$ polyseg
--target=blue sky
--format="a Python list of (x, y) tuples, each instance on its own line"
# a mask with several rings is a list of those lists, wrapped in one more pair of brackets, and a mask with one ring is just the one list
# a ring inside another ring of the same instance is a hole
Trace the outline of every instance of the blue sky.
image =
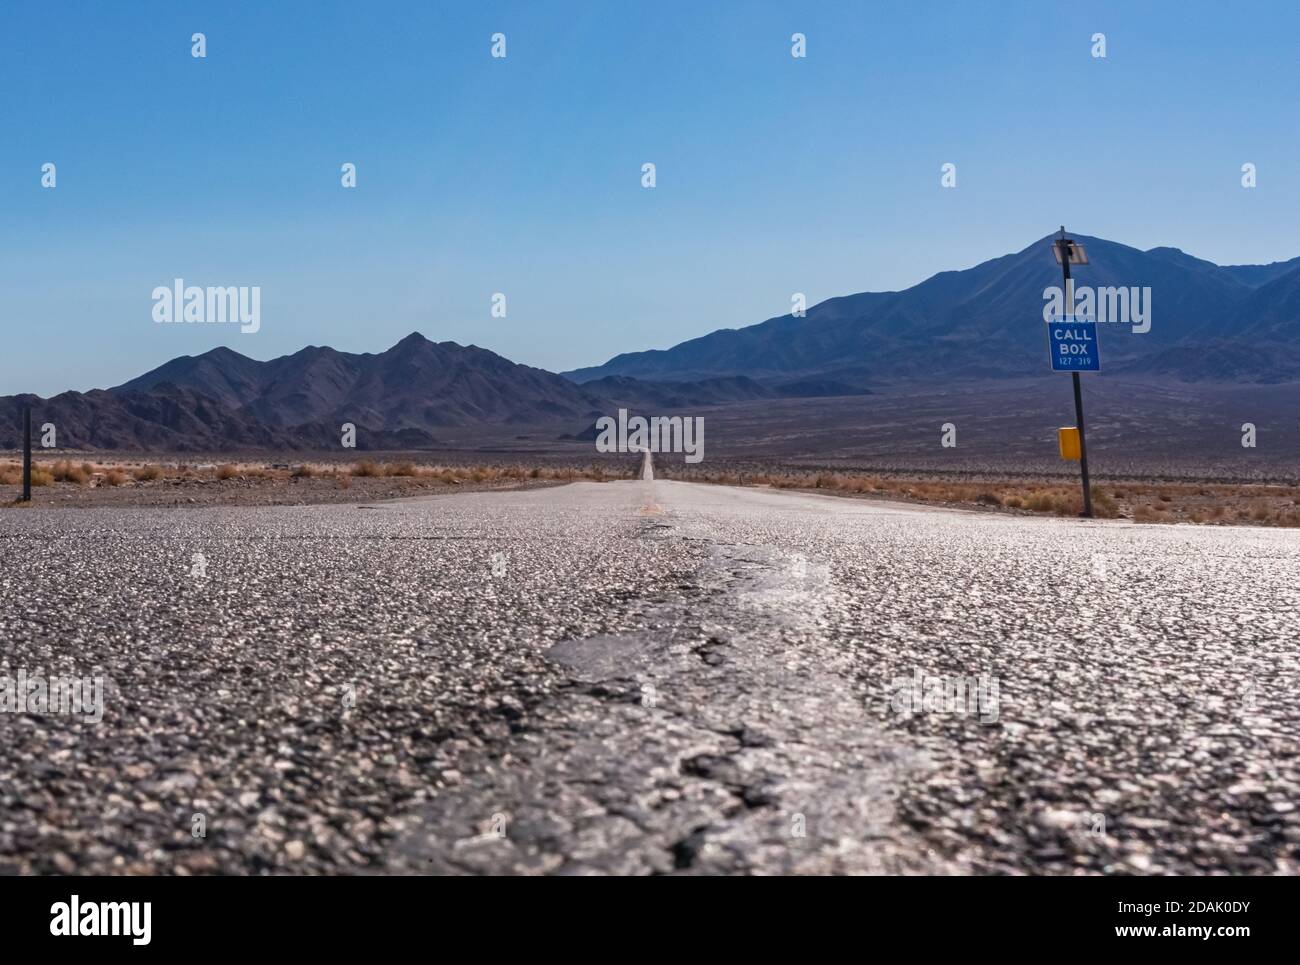
[[(741, 3), (677, 2), (377, 3), (55, 3), (9, 5), (0, 39), (0, 327), (0, 394), (113, 386), (170, 358), (224, 344), (259, 359), (317, 344), (377, 353), (412, 331), (484, 347), (556, 371), (789, 312), (791, 292), (806, 292), (810, 303), (849, 292), (905, 288), (933, 274), (1020, 249), (1060, 225), (1143, 248), (1168, 244), (1221, 263), (1269, 262), (1300, 254), (1292, 213), (1300, 209), (1300, 134), (1293, 103), (1300, 67), (1300, 7), (1290, 3)], [(262, 286), (262, 330), (249, 336), (234, 326), (153, 324), (150, 291), (178, 276), (190, 284)], [(1258, 165), (1258, 188), (1240, 187), (1242, 163)], [(358, 187), (340, 187), (341, 163), (357, 164)], [(508, 57), (490, 58), (491, 34), (506, 33)], [(791, 33), (807, 35), (807, 58), (790, 57)], [(939, 187), (943, 163), (957, 164), (957, 188)], [(507, 294), (507, 318), (490, 317), (492, 293)], [(1107, 59), (1091, 58), (1091, 35), (1106, 33)], [(656, 163), (658, 187), (641, 187), (641, 164)], [(57, 188), (40, 187), (43, 163), (57, 164)], [(206, 34), (207, 58), (192, 58), (190, 35)]]

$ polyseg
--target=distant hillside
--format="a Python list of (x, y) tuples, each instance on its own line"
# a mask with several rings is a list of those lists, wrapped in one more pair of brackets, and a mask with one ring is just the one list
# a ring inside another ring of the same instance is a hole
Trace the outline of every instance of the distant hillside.
[[(967, 270), (942, 272), (902, 292), (866, 293), (830, 299), (809, 309), (805, 318), (781, 316), (745, 328), (720, 330), (667, 349), (620, 354), (602, 365), (564, 373), (579, 385), (614, 376), (666, 381), (712, 379), (743, 376), (763, 381), (830, 378), (844, 385), (1010, 378), (1040, 372), (1048, 365), (1042, 316), (1044, 288), (1062, 284), (1048, 235), (1016, 253), (987, 261)], [(1190, 382), (1274, 382), (1300, 379), (1300, 354), (1287, 350), (1300, 336), (1300, 258), (1264, 266), (1219, 266), (1169, 247), (1143, 251), (1103, 239), (1072, 235), (1086, 245), (1091, 263), (1074, 271), (1077, 286), (1149, 287), (1152, 291), (1152, 330), (1141, 335), (1119, 325), (1102, 325), (1100, 346), (1106, 373), (1171, 377)]]
[(479, 423), (528, 424), (558, 419), (581, 419), (599, 414), (605, 401), (556, 374), (512, 362), (485, 349), (448, 342), (434, 343), (415, 332), (380, 354), (352, 354), (315, 346), (266, 362), (251, 360), (224, 347), (196, 356), (175, 359), (110, 391), (116, 393), (145, 391), (165, 382), (199, 392), (272, 426), (291, 427), (320, 422), (368, 424), (388, 430), (415, 429), (433, 432), (439, 427)]
[[(194, 391), (163, 383), (146, 392), (94, 390), (86, 393), (67, 392), (46, 400), (30, 395), (0, 397), (0, 448), (17, 449), (22, 446), (21, 431), (24, 405), (34, 407), (33, 446), (39, 445), (41, 424), (52, 423), (56, 428), (57, 448), (144, 450), (187, 452), (257, 449), (297, 450), (337, 448), (340, 440), (339, 425), (318, 423), (286, 429), (269, 426), (254, 417)], [(434, 436), (418, 430), (390, 432), (358, 424), (357, 449), (425, 448), (436, 443)]]
[(23, 405), (33, 404), (37, 423), (55, 423), (59, 448), (189, 451), (244, 449), (337, 449), (344, 422), (356, 425), (358, 450), (430, 448), (438, 445), (438, 428), (483, 425), (586, 425), (621, 406), (655, 411), (710, 406), (778, 396), (780, 392), (743, 377), (667, 384), (618, 379), (583, 388), (558, 375), (510, 361), (482, 348), (430, 341), (415, 333), (380, 354), (351, 354), (316, 346), (271, 361), (255, 361), (222, 346), (195, 357), (179, 357), (114, 389), (64, 393), (48, 400), (27, 396), (0, 397), (0, 448), (18, 448)]

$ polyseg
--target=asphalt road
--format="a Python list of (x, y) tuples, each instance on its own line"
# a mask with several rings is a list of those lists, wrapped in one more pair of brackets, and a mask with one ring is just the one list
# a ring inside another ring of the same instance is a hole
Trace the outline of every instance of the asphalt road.
[(0, 712), (0, 870), (24, 872), (514, 872), (1295, 873), (1300, 862), (1297, 744), (1300, 712), (1300, 541), (1289, 531), (1020, 518), (767, 491), (641, 480), (346, 506), (157, 510), (13, 510), (0, 515), (0, 674), (103, 676), (108, 681), (101, 722), (50, 712)]

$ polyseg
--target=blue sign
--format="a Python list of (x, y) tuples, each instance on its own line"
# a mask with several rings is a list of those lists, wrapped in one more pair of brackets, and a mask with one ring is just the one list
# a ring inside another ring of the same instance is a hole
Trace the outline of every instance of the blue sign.
[(1073, 316), (1065, 316), (1059, 319), (1052, 319), (1047, 324), (1052, 371), (1079, 372), (1100, 372), (1100, 363), (1098, 348), (1096, 322), (1092, 320), (1077, 319)]

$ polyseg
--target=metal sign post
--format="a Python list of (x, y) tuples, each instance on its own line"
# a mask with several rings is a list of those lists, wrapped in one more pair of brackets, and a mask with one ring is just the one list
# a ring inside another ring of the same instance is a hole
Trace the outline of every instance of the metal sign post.
[(21, 501), (30, 503), (31, 497), (31, 407), (27, 405), (24, 409), (23, 464), (22, 482), (23, 488)]
[[(1093, 515), (1089, 477), (1081, 387), (1079, 372), (1077, 368), (1071, 371), (1078, 437), (1083, 497), (1083, 516), (1090, 519)], [(1060, 237), (1054, 242), (1054, 252), (1061, 265), (1063, 274), (1063, 295), (1067, 302), (1067, 311), (1073, 317), (1073, 302), (1070, 269), (1071, 263), (1088, 264), (1087, 257), (1082, 246), (1065, 237), (1065, 231), (1062, 225)], [(1100, 364), (1094, 355), (1092, 370), (1096, 371)], [(1054, 355), (1053, 367), (1058, 366)], [(1092, 328), (1095, 334), (1095, 322)]]

